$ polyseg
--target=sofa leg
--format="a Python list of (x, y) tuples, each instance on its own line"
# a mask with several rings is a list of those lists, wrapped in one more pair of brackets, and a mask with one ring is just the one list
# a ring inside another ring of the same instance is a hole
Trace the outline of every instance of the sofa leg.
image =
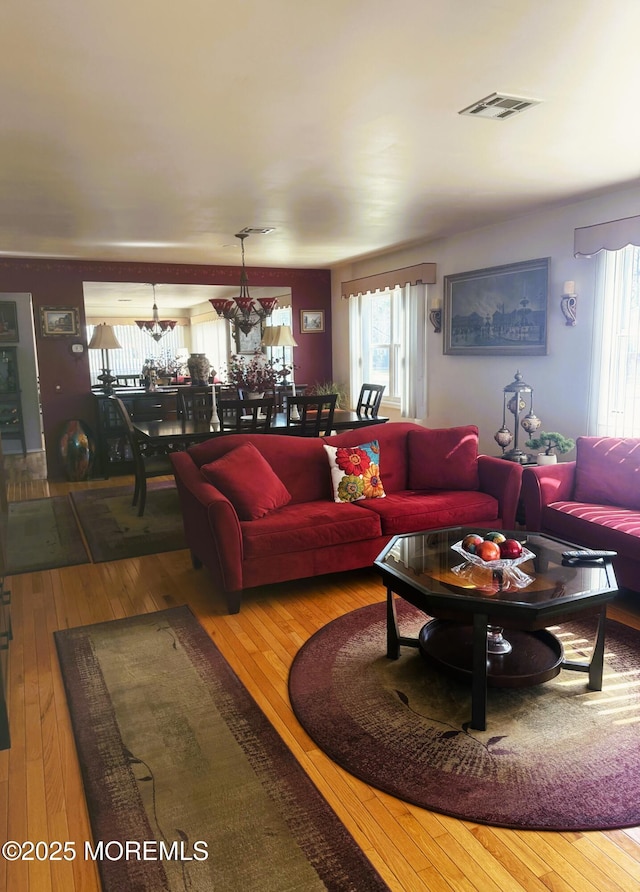
[(228, 609), (229, 614), (238, 614), (240, 611), (242, 592), (240, 591), (238, 592), (227, 592), (225, 596), (226, 598)]
[(192, 567), (195, 569), (201, 569), (203, 565), (202, 562), (195, 553), (191, 550), (191, 557)]

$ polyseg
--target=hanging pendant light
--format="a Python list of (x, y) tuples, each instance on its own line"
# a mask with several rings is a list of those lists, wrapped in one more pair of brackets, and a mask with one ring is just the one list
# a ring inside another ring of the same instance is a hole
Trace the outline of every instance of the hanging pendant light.
[(155, 289), (155, 283), (152, 286), (153, 292), (153, 318), (150, 320), (136, 320), (136, 323), (139, 328), (147, 333), (157, 342), (161, 340), (163, 336), (174, 329), (177, 323), (177, 320), (160, 320), (156, 302)]
[(277, 304), (277, 297), (254, 299), (249, 295), (248, 280), (245, 264), (244, 240), (249, 235), (248, 231), (235, 234), (241, 240), (242, 256), (242, 265), (239, 296), (234, 299), (217, 298), (209, 299), (218, 316), (228, 320), (238, 327), (245, 334), (249, 334), (253, 327), (261, 323), (265, 319), (270, 317)]

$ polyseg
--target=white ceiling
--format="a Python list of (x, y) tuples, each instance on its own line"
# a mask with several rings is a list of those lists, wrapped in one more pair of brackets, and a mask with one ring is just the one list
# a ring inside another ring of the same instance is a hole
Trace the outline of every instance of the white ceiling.
[[(328, 267), (392, 247), (435, 238), (524, 214), (534, 209), (639, 182), (640, 0), (351, 0), (183, 0), (164, 4), (153, 0), (55, 0), (3, 0), (0, 39), (0, 255), (207, 264), (240, 264), (239, 242), (233, 235), (244, 227), (276, 227), (270, 235), (252, 235), (245, 243), (247, 266)], [(458, 115), (459, 111), (491, 92), (504, 92), (543, 101), (528, 111), (504, 122)]]

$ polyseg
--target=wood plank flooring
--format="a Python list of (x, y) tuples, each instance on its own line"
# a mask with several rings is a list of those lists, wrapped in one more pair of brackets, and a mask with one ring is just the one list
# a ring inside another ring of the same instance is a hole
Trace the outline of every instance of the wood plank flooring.
[[(57, 629), (103, 621), (188, 603), (288, 746), (389, 885), (396, 892), (475, 892), (544, 892), (635, 892), (640, 886), (640, 828), (607, 832), (567, 833), (511, 831), (457, 820), (409, 805), (372, 788), (344, 772), (319, 751), (298, 724), (289, 706), (287, 683), (289, 666), (300, 645), (324, 623), (357, 607), (382, 600), (385, 594), (375, 573), (366, 571), (323, 577), (253, 590), (237, 616), (227, 616), (222, 599), (212, 592), (207, 572), (193, 570), (186, 550), (135, 559), (26, 574), (10, 578), (14, 637), (10, 652), (9, 694), (12, 749), (0, 753), (0, 840), (73, 841), (79, 853), (91, 835), (52, 632)], [(72, 861), (9, 863), (0, 857), (0, 889), (22, 892), (93, 892), (101, 887), (94, 864), (79, 857)], [(112, 486), (131, 482), (131, 478), (76, 484), (47, 484), (24, 460), (8, 461), (8, 500), (47, 497), (90, 486)], [(640, 609), (628, 598), (610, 607), (613, 617), (640, 629)]]

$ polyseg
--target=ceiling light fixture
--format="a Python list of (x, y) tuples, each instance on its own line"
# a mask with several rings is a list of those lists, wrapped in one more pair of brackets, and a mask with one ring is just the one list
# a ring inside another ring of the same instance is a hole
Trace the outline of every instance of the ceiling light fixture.
[(153, 318), (150, 320), (136, 320), (136, 323), (139, 328), (147, 333), (158, 343), (164, 336), (175, 328), (177, 320), (160, 320), (159, 317), (155, 294), (155, 284), (152, 285), (153, 293)]
[(250, 296), (245, 261), (244, 241), (250, 233), (247, 229), (236, 234), (236, 238), (241, 239), (242, 257), (242, 266), (240, 282), (240, 295), (234, 299), (217, 298), (209, 299), (218, 316), (228, 320), (238, 327), (244, 334), (248, 334), (254, 326), (261, 324), (263, 320), (270, 317), (277, 304), (277, 297), (263, 298), (255, 300)]

